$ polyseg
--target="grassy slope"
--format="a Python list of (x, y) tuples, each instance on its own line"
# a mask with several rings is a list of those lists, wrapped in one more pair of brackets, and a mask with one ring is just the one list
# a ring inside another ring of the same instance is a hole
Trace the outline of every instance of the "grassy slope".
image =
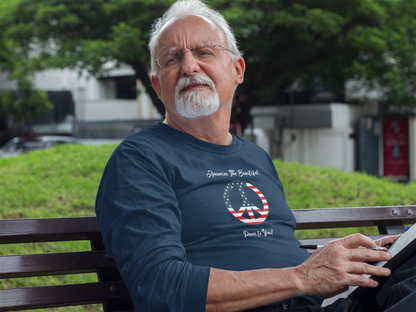
[(95, 197), (103, 169), (115, 145), (96, 146), (76, 145), (66, 145), (47, 150), (30, 153), (13, 158), (0, 159), (0, 217), (5, 218), (23, 218), (61, 216), (80, 216), (93, 215)]
[[(65, 145), (49, 150), (30, 153), (16, 158), (0, 159), (0, 218), (22, 218), (84, 216), (94, 215), (94, 202), (100, 179), (105, 165), (116, 145), (95, 146), (73, 145)], [(285, 188), (288, 204), (292, 209), (309, 208), (344, 207), (404, 204), (416, 204), (416, 183), (405, 185), (356, 173), (346, 173), (341, 171), (283, 162), (276, 160), (275, 165)], [(34, 244), (1, 246), (0, 255), (34, 252), (57, 252), (67, 248), (85, 250), (89, 248), (87, 242), (70, 242), (66, 243)], [(41, 278), (19, 279), (0, 282), (0, 287), (4, 287), (42, 284), (46, 277)], [(321, 235), (343, 236), (357, 229), (333, 231), (303, 231), (298, 234), (298, 238)], [(78, 277), (70, 276), (48, 278), (48, 283), (71, 283), (80, 281)], [(82, 280), (86, 282), (95, 280), (94, 274), (86, 274)], [(373, 229), (363, 229), (366, 234), (375, 234)], [(99, 307), (89, 306), (87, 310), (99, 310)], [(70, 310), (86, 311), (82, 307)]]
[[(287, 200), (289, 207), (293, 209), (322, 208), (350, 207), (373, 206), (404, 205), (416, 204), (416, 183), (402, 184), (395, 181), (368, 176), (364, 173), (349, 173), (333, 169), (324, 169), (312, 166), (283, 162), (275, 159), (274, 163), (284, 186)], [(325, 230), (313, 231), (301, 231), (297, 232), (297, 237), (302, 238), (324, 236), (340, 237), (357, 232), (361, 232), (367, 235), (374, 235), (378, 234), (377, 228), (353, 228), (351, 229)]]
[[(0, 159), (0, 218), (11, 218), (64, 217), (75, 216), (91, 216), (95, 214), (94, 209), (95, 197), (102, 172), (107, 161), (116, 145), (98, 146), (65, 145), (48, 150), (35, 152), (14, 158)], [(69, 250), (90, 250), (89, 243), (82, 241), (76, 242), (46, 243), (2, 245), (0, 255), (32, 253), (57, 252)], [(0, 288), (9, 287), (38, 286), (44, 284), (68, 284), (82, 282), (96, 282), (96, 274), (84, 274), (83, 276), (71, 275), (50, 277), (20, 278), (0, 281)], [(101, 305), (85, 306), (45, 310), (82, 311), (102, 311)]]
[(284, 186), (287, 199), (289, 206), (293, 209), (318, 208), (341, 207), (376, 206), (399, 205), (405, 205), (416, 204), (416, 183), (405, 184), (369, 176), (364, 173), (349, 173), (333, 169), (322, 169), (317, 167), (306, 165), (302, 165), (275, 160), (274, 163)]

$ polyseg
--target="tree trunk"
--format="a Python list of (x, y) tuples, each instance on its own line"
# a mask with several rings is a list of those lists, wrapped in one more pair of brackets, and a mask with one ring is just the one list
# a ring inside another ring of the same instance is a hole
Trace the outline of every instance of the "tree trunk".
[(157, 94), (152, 87), (150, 78), (146, 69), (142, 62), (139, 61), (132, 64), (131, 64), (136, 74), (136, 78), (141, 80), (141, 81), (144, 86), (147, 93), (150, 97), (154, 105), (158, 111), (162, 116), (165, 116), (165, 110), (163, 102), (160, 100)]

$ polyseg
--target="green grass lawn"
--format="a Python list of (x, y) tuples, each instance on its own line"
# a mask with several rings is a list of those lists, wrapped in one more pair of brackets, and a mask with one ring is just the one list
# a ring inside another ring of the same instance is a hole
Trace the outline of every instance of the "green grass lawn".
[[(283, 183), (288, 204), (291, 209), (326, 208), (351, 207), (377, 206), (400, 205), (410, 205), (416, 203), (416, 183), (403, 184), (398, 182), (366, 175), (365, 173), (350, 173), (332, 169), (324, 169), (312, 166), (293, 163), (283, 162), (275, 159), (274, 163), (278, 173)], [(375, 235), (379, 233), (375, 227), (367, 228), (349, 228), (326, 230), (313, 230), (297, 231), (297, 238), (322, 237), (341, 237), (352, 233), (359, 232), (368, 235)]]
[[(14, 158), (0, 159), (0, 215), (1, 219), (20, 218), (89, 216), (95, 215), (94, 208), (96, 194), (101, 176), (106, 163), (116, 145), (97, 146), (79, 145), (63, 145), (49, 150), (37, 151)], [(90, 250), (89, 242), (82, 241), (75, 242), (41, 243), (1, 245), (0, 255), (32, 253), (59, 252), (69, 250)], [(73, 275), (10, 279), (0, 281), (0, 288), (36, 286), (46, 284), (67, 284), (96, 281), (96, 274), (86, 274), (82, 275)], [(44, 310), (83, 311), (102, 311), (101, 305), (89, 305), (76, 307)]]
[[(52, 217), (91, 216), (95, 214), (94, 209), (95, 197), (104, 167), (116, 145), (91, 146), (87, 145), (64, 145), (48, 150), (34, 152), (14, 158), (0, 159), (0, 215), (2, 219)], [(293, 209), (398, 205), (416, 204), (416, 183), (404, 184), (372, 177), (359, 173), (348, 173), (337, 170), (319, 168), (275, 160), (275, 165), (284, 186), (289, 207)], [(0, 255), (52, 252), (67, 250), (89, 250), (89, 242), (66, 242), (63, 243), (1, 245)], [(27, 278), (0, 281), (0, 288), (42, 285), (46, 279), (48, 284), (63, 284), (95, 281), (95, 274), (86, 274), (81, 277), (72, 275), (51, 277)], [(358, 230), (366, 234), (377, 234), (373, 228), (351, 229), (308, 231), (299, 231), (298, 238), (325, 236), (340, 237)], [(99, 311), (101, 306), (91, 306), (60, 309), (74, 311)]]

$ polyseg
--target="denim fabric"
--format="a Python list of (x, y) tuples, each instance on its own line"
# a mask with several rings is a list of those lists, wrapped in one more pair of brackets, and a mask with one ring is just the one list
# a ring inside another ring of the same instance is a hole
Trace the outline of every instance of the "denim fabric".
[[(394, 271), (381, 287), (382, 288), (378, 292), (370, 292), (366, 294), (361, 298), (351, 303), (348, 312), (416, 312), (416, 253), (407, 260), (407, 261)], [(285, 310), (289, 312), (344, 312), (345, 307), (349, 301), (348, 297), (343, 299), (339, 299), (332, 304), (326, 307), (314, 306)]]
[(400, 312), (409, 311), (416, 311), (416, 250), (415, 255), (398, 269), (394, 271), (383, 287), (377, 295), (377, 301), (382, 310), (387, 312), (402, 311)]

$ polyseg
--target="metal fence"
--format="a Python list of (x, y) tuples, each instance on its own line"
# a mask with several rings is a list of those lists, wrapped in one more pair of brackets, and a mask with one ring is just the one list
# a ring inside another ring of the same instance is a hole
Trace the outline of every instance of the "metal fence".
[(332, 128), (332, 115), (331, 110), (327, 109), (307, 109), (285, 108), (279, 108), (277, 113), (275, 117), (275, 127), (278, 128)]
[(148, 120), (130, 120), (108, 121), (78, 121), (74, 123), (73, 132), (73, 136), (81, 139), (85, 138), (92, 139), (123, 139), (132, 134), (140, 131), (152, 126), (163, 120), (155, 119), (150, 119)]

